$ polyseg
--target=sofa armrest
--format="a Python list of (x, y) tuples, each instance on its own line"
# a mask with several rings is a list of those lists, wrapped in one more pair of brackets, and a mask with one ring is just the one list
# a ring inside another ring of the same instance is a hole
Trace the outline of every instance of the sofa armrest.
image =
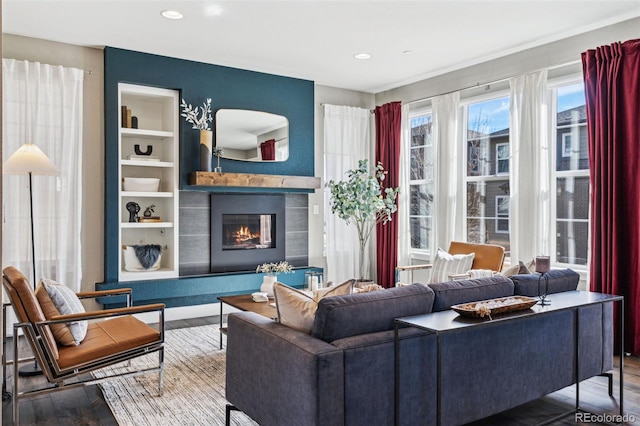
[(339, 425), (344, 423), (343, 351), (334, 346), (307, 334), (282, 325), (252, 312), (231, 313), (228, 318), (226, 376), (226, 397), (228, 401), (263, 426), (289, 424), (320, 425), (324, 424)]

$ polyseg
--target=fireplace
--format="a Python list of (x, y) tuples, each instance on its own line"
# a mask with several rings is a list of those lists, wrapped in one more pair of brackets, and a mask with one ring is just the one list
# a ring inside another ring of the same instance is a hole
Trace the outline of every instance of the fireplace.
[(285, 259), (285, 200), (284, 195), (234, 194), (211, 194), (211, 272), (226, 272), (255, 270), (257, 265), (267, 262), (277, 262)]

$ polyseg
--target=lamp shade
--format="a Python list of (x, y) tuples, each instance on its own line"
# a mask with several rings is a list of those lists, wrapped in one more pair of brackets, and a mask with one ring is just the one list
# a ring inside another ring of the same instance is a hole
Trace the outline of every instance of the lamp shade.
[(53, 163), (39, 147), (34, 144), (24, 144), (15, 152), (11, 155), (3, 165), (3, 174), (27, 174), (31, 173), (35, 175), (60, 175), (61, 173)]

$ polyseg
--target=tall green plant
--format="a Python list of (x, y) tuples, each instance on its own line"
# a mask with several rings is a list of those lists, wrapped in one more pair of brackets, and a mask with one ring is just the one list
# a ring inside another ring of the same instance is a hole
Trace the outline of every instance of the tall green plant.
[(331, 191), (330, 205), (332, 213), (336, 214), (347, 223), (356, 226), (359, 240), (360, 258), (360, 280), (366, 279), (364, 264), (365, 250), (372, 231), (377, 223), (385, 224), (392, 219), (392, 214), (397, 211), (396, 198), (400, 188), (383, 188), (382, 184), (387, 174), (380, 161), (369, 174), (368, 160), (359, 160), (358, 168), (347, 171), (347, 180), (337, 182), (330, 180), (326, 185)]

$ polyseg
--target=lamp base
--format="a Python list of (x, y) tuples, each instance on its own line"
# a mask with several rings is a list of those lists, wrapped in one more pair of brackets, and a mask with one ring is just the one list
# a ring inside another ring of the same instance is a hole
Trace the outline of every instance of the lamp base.
[(22, 377), (30, 377), (37, 376), (43, 374), (42, 370), (41, 370), (38, 365), (36, 361), (32, 364), (28, 365), (22, 367), (18, 369), (18, 375)]
[(546, 306), (551, 304), (551, 301), (545, 299), (541, 299), (537, 304), (542, 306)]

